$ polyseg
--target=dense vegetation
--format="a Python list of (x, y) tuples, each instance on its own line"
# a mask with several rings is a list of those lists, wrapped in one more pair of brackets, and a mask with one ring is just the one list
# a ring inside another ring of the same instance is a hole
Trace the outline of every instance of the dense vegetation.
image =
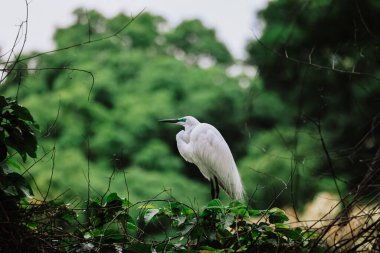
[[(64, 238), (63, 243), (52, 248), (87, 250), (111, 247), (129, 247), (132, 251), (221, 249), (262, 251), (322, 249), (322, 237), (306, 228), (292, 228), (286, 223), (288, 216), (273, 206), (291, 205), (297, 211), (319, 191), (328, 191), (338, 194), (347, 210), (355, 203), (369, 201), (378, 205), (379, 159), (380, 58), (378, 53), (380, 5), (375, 1), (319, 1), (280, 0), (272, 2), (259, 14), (265, 22), (264, 34), (247, 45), (249, 56), (244, 67), (237, 63), (212, 29), (207, 28), (198, 20), (185, 21), (174, 28), (168, 28), (163, 18), (145, 12), (134, 18), (121, 14), (108, 19), (96, 11), (75, 10), (76, 21), (72, 26), (56, 30), (54, 38), (58, 50), (47, 54), (28, 54), (9, 64), (6, 80), (1, 87), (0, 105), (1, 113), (0, 124), (1, 198), (7, 201), (5, 210), (19, 210), (14, 214), (6, 211), (5, 216), (19, 225), (1, 230), (26, 238), (34, 238), (33, 234), (49, 234), (52, 242)], [(217, 127), (229, 144), (237, 162), (247, 193), (247, 204), (235, 202), (225, 205), (227, 197), (209, 202), (209, 187), (196, 167), (183, 161), (176, 150), (175, 134), (179, 129), (174, 126), (158, 125), (158, 118), (192, 115)]]
[[(130, 252), (183, 251), (204, 249), (213, 251), (220, 248), (236, 251), (251, 251), (270, 252), (275, 250), (288, 251), (311, 248), (322, 249), (322, 245), (313, 242), (318, 237), (315, 232), (298, 228), (294, 229), (283, 223), (289, 220), (283, 210), (276, 208), (265, 210), (252, 209), (236, 200), (225, 207), (219, 199), (214, 199), (201, 211), (181, 202), (155, 199), (133, 203), (127, 198), (121, 198), (115, 193), (109, 193), (109, 188), (101, 197), (89, 198), (85, 208), (70, 207), (71, 204), (47, 199), (48, 192), (42, 201), (32, 198), (33, 193), (22, 174), (14, 171), (20, 168), (14, 157), (5, 155), (13, 149), (25, 162), (27, 157), (36, 158), (37, 143), (35, 133), (37, 127), (30, 112), (14, 100), (0, 96), (0, 107), (1, 123), (0, 140), (2, 155), (0, 162), (0, 176), (1, 216), (2, 226), (0, 230), (1, 250), (8, 252), (34, 252), (81, 251), (110, 252), (126, 250)], [(157, 231), (166, 236), (157, 235)]]

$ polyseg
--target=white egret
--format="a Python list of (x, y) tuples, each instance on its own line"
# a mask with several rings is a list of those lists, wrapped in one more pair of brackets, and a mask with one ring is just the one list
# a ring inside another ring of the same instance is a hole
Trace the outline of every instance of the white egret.
[(185, 116), (185, 117), (174, 119), (166, 119), (160, 120), (160, 122), (173, 123), (183, 126), (185, 129), (180, 131), (176, 136), (177, 146), (180, 154), (185, 160), (196, 165), (206, 179), (210, 181), (211, 185), (211, 195), (213, 199), (218, 198), (219, 194), (219, 185), (233, 199), (242, 199), (244, 195), (244, 191), (240, 176), (232, 154), (228, 145), (218, 130), (212, 125), (205, 123), (201, 123), (195, 118), (191, 116)]

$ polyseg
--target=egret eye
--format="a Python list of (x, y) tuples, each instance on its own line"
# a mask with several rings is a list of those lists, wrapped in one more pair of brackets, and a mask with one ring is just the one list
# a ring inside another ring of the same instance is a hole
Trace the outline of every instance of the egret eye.
[(186, 118), (180, 118), (179, 121), (182, 122), (186, 122)]

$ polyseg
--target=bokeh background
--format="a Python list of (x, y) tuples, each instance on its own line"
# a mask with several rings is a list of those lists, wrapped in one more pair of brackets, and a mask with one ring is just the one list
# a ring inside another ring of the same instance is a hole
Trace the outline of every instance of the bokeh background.
[[(101, 9), (78, 8), (73, 10), (70, 22), (55, 29), (50, 50), (63, 49), (36, 56), (40, 51), (23, 51), (13, 73), (2, 80), (0, 92), (8, 96), (17, 96), (20, 103), (28, 108), (40, 126), (38, 159), (29, 161), (24, 165), (36, 195), (43, 194), (50, 187), (50, 199), (55, 197), (85, 201), (90, 190), (91, 196), (102, 196), (108, 187), (134, 202), (152, 198), (173, 198), (198, 205), (206, 203), (210, 197), (208, 183), (194, 165), (184, 162), (176, 149), (175, 134), (180, 130), (177, 126), (157, 124), (158, 119), (191, 115), (218, 128), (229, 144), (236, 161), (245, 186), (249, 203), (258, 208), (265, 208), (274, 202), (278, 206), (290, 205), (299, 210), (318, 193), (326, 191), (342, 197), (355, 188), (368, 170), (375, 169), (380, 155), (379, 144), (378, 118), (380, 105), (380, 58), (379, 54), (380, 4), (376, 1), (321, 1), (279, 0), (260, 3), (260, 10), (249, 9), (251, 20), (243, 27), (231, 21), (240, 16), (226, 16), (227, 24), (218, 26), (218, 33), (207, 19), (178, 19), (169, 22), (164, 14), (149, 11), (150, 2), (146, 2), (147, 9), (140, 13), (132, 0), (134, 13), (121, 8), (116, 14), (103, 13)], [(12, 46), (2, 45), (1, 63), (17, 54), (32, 33), (22, 21), (25, 16), (20, 21), (22, 36), (8, 37)], [(227, 25), (250, 36), (238, 35), (239, 43), (227, 44), (223, 37), (234, 40), (233, 36), (221, 35)], [(218, 12), (223, 3), (212, 5), (212, 12)], [(21, 1), (18, 13), (25, 13), (26, 5)], [(37, 0), (29, 3), (30, 9), (37, 5)], [(197, 8), (208, 9), (203, 3), (198, 3)], [(10, 51), (17, 37), (15, 52)], [(164, 6), (172, 4), (157, 0)], [(29, 19), (44, 19), (30, 15)]]

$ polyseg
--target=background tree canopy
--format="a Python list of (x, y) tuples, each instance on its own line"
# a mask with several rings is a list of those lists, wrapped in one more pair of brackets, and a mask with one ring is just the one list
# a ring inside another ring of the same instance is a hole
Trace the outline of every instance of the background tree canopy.
[(260, 14), (266, 25), (261, 37), (249, 43), (247, 64), (257, 68), (259, 74), (253, 77), (244, 73), (233, 77), (230, 70), (235, 61), (213, 30), (206, 27), (198, 20), (186, 21), (168, 30), (164, 18), (144, 12), (134, 20), (123, 14), (108, 19), (96, 11), (75, 10), (76, 21), (71, 27), (57, 29), (54, 39), (58, 48), (79, 44), (71, 49), (47, 54), (19, 62), (1, 89), (8, 96), (17, 96), (19, 102), (28, 108), (40, 126), (38, 161), (29, 161), (35, 184), (41, 192), (51, 186), (52, 196), (58, 196), (70, 188), (74, 196), (86, 197), (89, 183), (93, 193), (101, 195), (107, 188), (112, 171), (117, 171), (110, 187), (124, 196), (129, 192), (132, 201), (151, 198), (168, 189), (162, 196), (205, 203), (209, 198), (208, 185), (196, 167), (183, 161), (176, 150), (175, 134), (179, 129), (173, 126), (158, 125), (157, 119), (176, 116), (192, 115), (217, 127), (229, 143), (236, 160), (252, 205), (265, 208), (276, 198), (276, 205), (301, 204), (313, 197), (314, 193), (324, 190), (343, 193), (353, 188), (373, 163), (379, 146), (378, 116), (380, 90), (379, 77), (378, 37), (380, 5), (375, 1), (350, 1), (320, 1), (274, 0)]
[[(176, 150), (175, 137), (178, 127), (158, 125), (159, 118), (187, 115), (194, 115), (217, 125), (229, 140), (238, 157), (244, 155), (245, 141), (243, 132), (234, 127), (244, 120), (244, 113), (234, 113), (244, 110), (244, 91), (237, 84), (236, 80), (226, 75), (226, 64), (232, 62), (232, 56), (216, 37), (214, 31), (203, 26), (199, 20), (187, 21), (166, 33), (159, 29), (166, 24), (163, 18), (144, 13), (134, 20), (125, 30), (120, 30), (132, 20), (122, 13), (108, 20), (96, 11), (86, 12), (80, 9), (75, 11), (76, 23), (67, 28), (58, 29), (54, 37), (58, 48), (95, 40), (122, 31), (116, 37), (87, 44), (62, 53), (56, 52), (28, 61), (27, 66), (33, 65), (36, 70), (17, 74), (8, 78), (5, 93), (15, 96), (17, 87), (16, 76), (23, 78), (17, 99), (28, 107), (41, 126), (39, 158), (54, 148), (54, 179), (51, 190), (56, 196), (70, 188), (74, 194), (87, 195), (87, 168), (90, 168), (91, 191), (101, 193), (106, 189), (110, 175), (114, 168), (118, 173), (112, 185), (117, 191), (127, 193), (123, 175), (121, 171), (125, 170), (130, 196), (134, 200), (151, 198), (166, 189), (172, 189), (173, 196), (182, 200), (193, 199), (203, 203), (209, 199), (208, 186), (196, 167), (183, 162)], [(42, 191), (48, 186), (53, 162), (50, 153), (32, 168), (36, 183)]]
[[(289, 121), (292, 122), (293, 142), (288, 142), (293, 151), (295, 175), (302, 172), (298, 165), (303, 166), (303, 160), (315, 156), (314, 174), (317, 179), (328, 172), (328, 177), (336, 177), (338, 181), (345, 184), (344, 188), (353, 189), (369, 169), (378, 169), (379, 151), (379, 140), (378, 119), (380, 104), (380, 80), (378, 47), (379, 43), (380, 21), (376, 17), (380, 12), (380, 4), (376, 1), (353, 1), (312, 1), (305, 3), (301, 1), (275, 1), (270, 3), (267, 8), (259, 13), (267, 25), (260, 39), (250, 42), (247, 48), (249, 55), (248, 62), (257, 66), (266, 88), (275, 93), (286, 103)], [(324, 152), (322, 141), (319, 145), (320, 150), (315, 150), (311, 156), (305, 156), (305, 148), (302, 144), (302, 134), (310, 131), (314, 133), (319, 127), (326, 146)], [(317, 157), (328, 151), (330, 156), (323, 159)], [(325, 179), (314, 184), (324, 188)]]

